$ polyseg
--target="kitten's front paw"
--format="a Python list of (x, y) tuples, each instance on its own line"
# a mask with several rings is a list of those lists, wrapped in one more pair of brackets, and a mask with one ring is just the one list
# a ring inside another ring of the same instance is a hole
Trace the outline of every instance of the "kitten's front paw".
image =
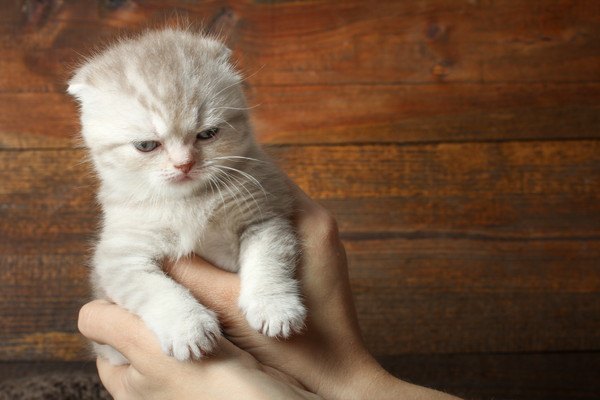
[(216, 346), (221, 333), (216, 315), (212, 311), (202, 308), (193, 310), (193, 312), (181, 313), (176, 316), (171, 315), (159, 324), (153, 324), (153, 329), (159, 340), (162, 348), (165, 353), (172, 356), (178, 360), (183, 361), (191, 359), (199, 359), (208, 354), (212, 353)]
[(271, 337), (278, 337), (287, 338), (293, 333), (299, 333), (304, 327), (304, 322), (306, 315), (306, 310), (297, 294), (272, 294), (263, 296), (251, 295), (241, 296), (239, 301), (240, 307), (245, 314), (249, 324), (253, 329)]

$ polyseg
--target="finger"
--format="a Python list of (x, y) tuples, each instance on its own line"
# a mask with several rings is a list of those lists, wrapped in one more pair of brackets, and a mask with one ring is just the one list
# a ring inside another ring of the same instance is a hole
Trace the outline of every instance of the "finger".
[[(221, 317), (232, 318), (238, 316), (237, 301), (239, 295), (240, 285), (239, 276), (216, 267), (210, 263), (197, 256), (192, 256), (173, 263), (166, 261), (165, 272), (178, 282), (188, 288), (201, 303), (218, 312)], [(291, 189), (297, 202), (297, 207), (304, 214), (311, 215), (310, 221), (304, 221), (306, 236), (310, 236), (312, 221), (327, 218), (328, 214), (325, 209), (313, 201), (296, 185), (292, 181), (288, 180)], [(329, 228), (325, 225), (324, 229)]]
[(324, 207), (313, 200), (299, 187), (295, 183), (288, 179), (288, 184), (294, 197), (296, 212), (296, 225), (303, 242), (305, 248), (312, 249), (312, 248), (321, 249), (316, 251), (319, 255), (324, 250), (335, 250), (337, 253), (341, 244), (339, 237), (339, 233), (337, 223), (332, 214)]
[(110, 345), (120, 352), (133, 364), (142, 367), (157, 358), (163, 356), (158, 340), (140, 318), (113, 303), (101, 300), (95, 300), (83, 306), (79, 312), (78, 327), (83, 335), (95, 342)]
[(96, 366), (100, 380), (106, 389), (114, 398), (120, 398), (119, 394), (126, 391), (125, 382), (125, 376), (130, 365), (113, 365), (106, 359), (102, 357), (98, 357), (96, 360)]
[(290, 179), (288, 177), (287, 182), (290, 188), (296, 204), (298, 210), (302, 212), (308, 213), (315, 212), (324, 212), (327, 210), (315, 201), (310, 198), (303, 190)]
[(302, 262), (299, 269), (299, 274), (303, 283), (303, 288), (307, 306), (311, 309), (319, 307), (327, 301), (335, 301), (335, 309), (344, 311), (338, 313), (347, 323), (351, 325), (355, 332), (359, 332), (356, 314), (350, 288), (345, 249), (340, 239), (337, 223), (329, 211), (308, 197), (305, 192), (291, 181), (288, 182), (295, 198), (297, 211), (297, 220), (296, 224), (303, 244)]
[(237, 300), (239, 295), (240, 285), (239, 276), (216, 267), (197, 256), (182, 259), (172, 264), (166, 266), (166, 272), (174, 279), (189, 289), (192, 293), (200, 302), (218, 313), (220, 318), (230, 321), (239, 318), (239, 310), (237, 306)]

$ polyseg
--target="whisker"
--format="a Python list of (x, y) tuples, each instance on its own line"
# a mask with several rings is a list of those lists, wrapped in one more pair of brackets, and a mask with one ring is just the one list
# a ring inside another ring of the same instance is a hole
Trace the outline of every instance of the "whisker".
[(265, 161), (254, 158), (239, 156), (223, 156), (219, 157), (215, 157), (210, 160), (220, 160), (241, 159), (245, 160), (254, 161), (261, 163), (266, 163)]
[[(243, 214), (239, 201), (238, 197), (232, 189), (227, 183), (227, 182), (222, 179), (217, 175), (215, 175), (215, 177), (218, 181), (222, 183), (224, 188), (228, 191), (231, 196), (234, 203), (237, 207), (240, 214)], [(227, 179), (228, 175), (222, 171), (218, 169), (215, 170), (224, 174)]]
[(212, 182), (210, 178), (210, 176), (207, 182), (211, 190), (211, 193), (212, 197), (215, 197), (215, 193)]
[[(228, 178), (235, 180), (248, 194), (251, 198), (259, 212), (261, 216), (261, 219), (263, 216), (262, 209), (259, 204), (255, 197), (252, 193), (246, 186), (246, 182), (243, 180), (239, 179), (232, 175), (228, 174), (227, 173)], [(219, 167), (218, 165), (217, 168)]]
[[(232, 84), (227, 86), (219, 91), (215, 94), (210, 97), (215, 98), (216, 98), (224, 91), (251, 78), (257, 74), (263, 69), (264, 69), (265, 65), (262, 65), (260, 68), (250, 75), (246, 76), (244, 76), (240, 75), (240, 79), (238, 82), (237, 80), (233, 83)], [(201, 104), (200, 109), (202, 109), (208, 99), (207, 99)]]
[(246, 81), (249, 79), (253, 77), (263, 70), (266, 66), (266, 64), (262, 64), (257, 70), (251, 74), (247, 76), (243, 76), (242, 74), (242, 82)]
[(81, 158), (81, 159), (70, 165), (65, 168), (66, 170), (70, 170), (85, 164), (92, 164), (93, 161), (91, 157), (92, 156), (86, 155)]
[(221, 200), (222, 207), (225, 207), (226, 205), (225, 201), (218, 184), (217, 182), (214, 182), (215, 178), (216, 177), (209, 176), (209, 179), (211, 183), (211, 189), (212, 187), (213, 182), (214, 184), (214, 185), (217, 190), (219, 196)]
[(267, 196), (268, 197), (267, 193), (262, 185), (256, 178), (249, 174), (245, 172), (238, 169), (222, 165), (218, 166), (241, 174), (247, 178), (251, 180), (260, 188), (263, 193), (266, 199)]
[(238, 133), (239, 133), (239, 130), (237, 129), (230, 123), (226, 120), (222, 118), (216, 118), (216, 122), (223, 123), (227, 124), (230, 128)]
[(228, 110), (239, 110), (241, 111), (250, 110), (261, 106), (261, 104), (256, 104), (256, 105), (248, 107), (243, 108), (233, 107), (229, 107), (225, 106), (212, 108), (212, 110), (219, 110), (223, 109)]
[[(220, 199), (221, 199), (221, 207), (225, 207), (225, 198), (224, 200), (223, 195), (221, 192), (221, 188), (220, 190), (219, 185), (216, 181), (215, 183), (215, 179), (213, 176), (209, 176), (208, 178), (210, 183), (210, 188), (212, 191), (214, 197), (215, 190), (213, 189), (213, 185), (214, 183), (214, 188), (216, 189)], [(225, 215), (225, 218), (227, 218), (227, 215)]]

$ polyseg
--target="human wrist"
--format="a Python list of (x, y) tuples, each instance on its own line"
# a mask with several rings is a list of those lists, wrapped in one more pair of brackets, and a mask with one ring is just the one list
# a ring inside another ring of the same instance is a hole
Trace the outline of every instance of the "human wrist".
[(365, 349), (364, 351), (352, 352), (342, 359), (338, 358), (336, 362), (327, 363), (328, 367), (321, 371), (320, 385), (315, 388), (317, 393), (330, 400), (354, 400), (373, 399), (373, 390), (380, 386), (382, 381), (389, 375)]
[(353, 400), (378, 399), (383, 399), (384, 388), (388, 386), (390, 381), (390, 374), (382, 368), (371, 355), (359, 365), (357, 365), (349, 376), (347, 384), (344, 385), (343, 396), (344, 399)]
[(460, 400), (459, 398), (439, 391), (416, 385), (410, 383), (397, 378), (388, 372), (372, 358), (371, 363), (367, 364), (355, 370), (353, 377), (348, 383), (345, 390), (339, 398), (341, 399), (354, 400), (420, 400), (424, 399), (433, 400)]

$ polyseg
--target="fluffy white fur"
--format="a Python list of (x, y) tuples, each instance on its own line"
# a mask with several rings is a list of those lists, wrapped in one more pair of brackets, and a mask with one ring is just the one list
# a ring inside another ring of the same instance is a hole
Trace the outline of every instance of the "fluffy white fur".
[[(108, 299), (139, 315), (158, 337), (164, 351), (180, 360), (198, 358), (214, 349), (220, 330), (216, 315), (196, 300), (187, 289), (166, 276), (160, 268), (166, 259), (175, 260), (195, 252), (223, 269), (239, 272), (242, 281), (239, 303), (251, 327), (267, 335), (285, 337), (302, 328), (305, 313), (294, 272), (298, 251), (298, 242), (290, 222), (291, 200), (284, 177), (261, 151), (252, 136), (239, 76), (229, 62), (229, 51), (220, 42), (191, 32), (169, 29), (148, 32), (136, 38), (124, 40), (89, 59), (78, 69), (69, 83), (69, 92), (80, 102), (82, 135), (101, 181), (98, 197), (103, 209), (102, 231), (94, 254), (92, 279), (97, 297)], [(106, 346), (96, 346), (97, 351), (115, 364), (127, 362), (118, 352)], [(157, 142), (159, 147), (147, 153), (137, 150), (134, 143)], [(216, 138), (198, 139), (198, 133), (218, 128)]]

